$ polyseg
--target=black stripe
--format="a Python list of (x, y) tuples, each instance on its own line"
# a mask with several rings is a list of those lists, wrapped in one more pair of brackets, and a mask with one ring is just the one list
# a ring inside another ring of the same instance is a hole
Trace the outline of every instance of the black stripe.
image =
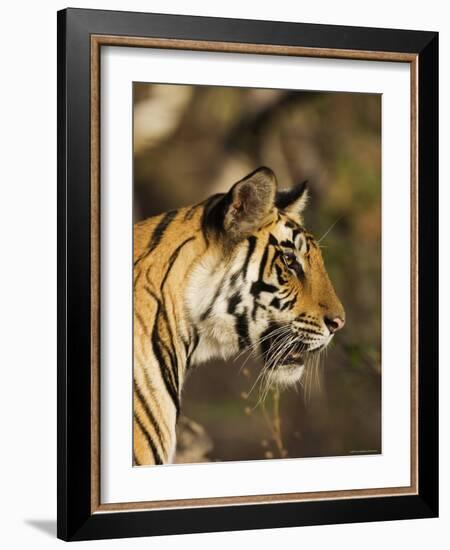
[(159, 306), (160, 302), (160, 301), (155, 292), (150, 289), (148, 285), (147, 284), (144, 288), (145, 291), (156, 301)]
[(175, 210), (171, 210), (164, 215), (154, 230), (150, 241), (147, 247), (151, 250), (155, 248), (160, 242), (165, 232), (179, 211)]
[(187, 243), (195, 239), (196, 238), (192, 236), (184, 240), (174, 251), (171, 255), (168, 261), (168, 267), (161, 282), (160, 288), (161, 292), (163, 289), (168, 276), (181, 250)]
[(238, 279), (242, 272), (242, 270), (240, 270), (236, 272), (230, 277), (230, 288), (233, 288), (237, 282)]
[(279, 244), (278, 240), (271, 232), (269, 235), (268, 243), (273, 246), (278, 246)]
[(174, 340), (169, 321), (167, 317), (165, 303), (163, 304), (162, 311), (162, 321), (165, 325), (165, 329), (168, 334), (169, 343), (165, 340), (161, 339), (160, 342), (163, 349), (169, 360), (170, 366), (170, 370), (173, 383), (177, 394), (179, 395), (180, 391), (179, 374), (179, 365), (176, 348)]
[(295, 295), (293, 299), (284, 303), (281, 308), (281, 311), (283, 311), (287, 309), (292, 309), (296, 302), (296, 299), (297, 295)]
[[(178, 363), (177, 359), (173, 332), (167, 314), (167, 310), (165, 303), (161, 303), (160, 299), (146, 286), (145, 289), (157, 302), (157, 311), (155, 317), (155, 323), (152, 335), (152, 342), (163, 376), (164, 381), (177, 409), (177, 417), (179, 413), (179, 380)], [(168, 262), (168, 267), (161, 282), (160, 289), (161, 295), (168, 277), (182, 248), (189, 242), (195, 239), (195, 237), (189, 237), (179, 245), (171, 255)], [(156, 338), (155, 329), (158, 331), (158, 319), (160, 312), (165, 323), (172, 350), (161, 340)], [(171, 368), (171, 372), (169, 376), (167, 363), (164, 360), (161, 348), (163, 348), (169, 359)], [(160, 343), (161, 347), (157, 344)]]
[(306, 325), (307, 327), (318, 328), (319, 328), (320, 330), (321, 326), (319, 323), (311, 322), (313, 321), (302, 320), (297, 321), (299, 322)]
[(245, 313), (239, 315), (235, 315), (236, 321), (236, 330), (238, 334), (239, 340), (239, 346), (241, 349), (246, 346), (250, 344), (249, 332), (248, 323), (247, 317)]
[(256, 299), (256, 296), (253, 304), (252, 313), (251, 315), (253, 320), (255, 321), (256, 319), (256, 315), (258, 308), (260, 308), (264, 310), (267, 310), (267, 307)]
[(284, 285), (287, 281), (284, 277), (283, 275), (284, 275), (282, 268), (278, 265), (275, 265), (275, 268), (278, 282), (280, 285)]
[[(151, 289), (145, 285), (144, 290), (157, 302), (157, 309), (154, 322), (151, 339), (154, 351), (160, 366), (164, 381), (169, 392), (171, 391), (167, 386), (167, 378), (170, 374), (169, 384), (175, 388), (175, 394), (177, 395), (179, 383), (178, 378), (178, 366), (176, 358), (170, 351), (160, 337), (158, 326), (159, 315), (161, 314), (171, 341), (172, 346), (174, 349), (173, 340), (173, 336), (171, 330), (170, 324), (165, 307), (163, 307), (161, 301)], [(165, 372), (168, 368), (164, 360), (159, 344), (164, 347), (164, 350), (169, 358), (171, 366), (170, 373)], [(174, 401), (178, 413), (178, 408), (177, 404), (179, 400), (177, 396), (177, 402)], [(164, 373), (161, 367), (161, 363), (164, 364)], [(159, 334), (154, 334), (156, 330)]]
[(134, 264), (135, 269), (134, 270), (134, 278), (133, 285), (134, 291), (135, 291), (140, 278), (142, 274), (142, 269), (139, 270), (139, 272), (137, 272), (137, 264), (141, 258), (140, 258), (134, 262)]
[(157, 310), (155, 316), (154, 326), (156, 326), (158, 331), (157, 323), (159, 319), (159, 315), (162, 314), (162, 319), (165, 323), (165, 327), (168, 334), (173, 352), (166, 346), (162, 339), (159, 340), (169, 358), (171, 366), (171, 372), (174, 380), (174, 384), (177, 389), (178, 394), (179, 382), (178, 363), (177, 361), (176, 352), (172, 330), (165, 305), (165, 303), (161, 303), (158, 297), (151, 290), (147, 285), (143, 288), (150, 296), (156, 300), (157, 304)]
[(135, 268), (139, 262), (147, 257), (160, 242), (167, 228), (175, 217), (179, 211), (173, 210), (164, 214), (162, 218), (154, 230), (152, 236), (146, 249), (135, 261), (134, 264)]
[(200, 337), (199, 339), (198, 331), (197, 331), (194, 326), (194, 331), (193, 336), (191, 340), (190, 348), (187, 354), (186, 361), (186, 370), (188, 370), (189, 369), (192, 356), (195, 351), (197, 347), (199, 342)]
[(316, 243), (315, 239), (311, 234), (307, 234), (306, 237), (307, 243), (317, 249), (318, 248), (318, 244)]
[(203, 321), (210, 315), (222, 289), (226, 274), (222, 277), (222, 278), (215, 292), (213, 297), (205, 311), (204, 311), (200, 317), (200, 320)]
[(277, 259), (278, 258), (279, 258), (281, 254), (279, 250), (277, 249), (275, 249), (274, 252), (271, 262), (269, 270), (272, 271), (273, 269), (274, 264)]
[(231, 296), (228, 302), (227, 311), (230, 314), (234, 314), (236, 310), (236, 309), (239, 304), (241, 300), (241, 297), (239, 292), (237, 292)]
[(150, 423), (151, 423), (154, 428), (158, 438), (161, 449), (164, 450), (164, 446), (163, 437), (161, 432), (160, 427), (156, 420), (137, 383), (135, 379), (134, 384), (134, 389), (138, 398), (142, 405)]
[(258, 280), (251, 284), (250, 293), (255, 296), (257, 296), (261, 293), (264, 292), (273, 293), (277, 291), (279, 289), (275, 286), (270, 284), (268, 284), (263, 281)]
[(294, 227), (292, 233), (293, 235), (293, 240), (295, 241), (298, 235), (304, 232), (303, 228), (299, 227), (295, 228)]
[(271, 234), (269, 237), (269, 242), (266, 246), (262, 257), (260, 265), (259, 270), (258, 280), (252, 283), (250, 290), (251, 294), (256, 297), (262, 292), (273, 293), (278, 290), (274, 285), (268, 284), (263, 281), (264, 273), (267, 264), (268, 258), (269, 247), (271, 246), (270, 241)]
[[(154, 387), (151, 380), (149, 375), (147, 369), (142, 369), (143, 374), (145, 379), (146, 387), (148, 388), (149, 392), (153, 392), (154, 391)], [(162, 418), (160, 424), (161, 425), (169, 432), (169, 428), (164, 419), (165, 418)]]
[(275, 297), (274, 297), (271, 302), (270, 305), (278, 309), (280, 308), (280, 302), (279, 298)]
[(286, 228), (295, 229), (298, 227), (298, 224), (297, 224), (290, 219), (289, 219), (285, 222), (285, 226)]
[(300, 330), (309, 334), (322, 335), (322, 333), (321, 331), (317, 331), (310, 329), (309, 329), (305, 327), (300, 327)]
[(263, 279), (264, 272), (267, 262), (268, 256), (269, 244), (267, 244), (264, 251), (262, 259), (260, 265), (258, 279), (262, 281)]
[[(164, 326), (164, 327), (168, 334), (169, 342), (162, 338), (160, 332), (159, 325), (157, 331), (158, 329), (159, 342), (161, 346), (160, 350), (164, 352), (168, 359), (170, 367), (170, 371), (172, 382), (176, 390), (176, 393), (179, 394), (179, 387), (178, 364), (173, 338), (168, 323), (166, 316), (165, 307), (162, 307), (163, 313), (159, 312), (162, 315), (161, 322)], [(160, 323), (159, 313), (158, 315), (157, 323)]]
[(185, 214), (183, 219), (186, 221), (191, 220), (194, 215), (198, 207), (198, 205), (193, 205), (195, 206), (190, 207)]
[(301, 316), (296, 316), (298, 317), (294, 320), (301, 322), (306, 322), (311, 324), (315, 324), (318, 326), (322, 326), (319, 320), (316, 316), (306, 315), (299, 315)]
[(306, 255), (309, 255), (310, 251), (310, 242), (312, 242), (308, 239), (306, 239)]
[(143, 424), (138, 415), (135, 412), (134, 417), (138, 425), (145, 437), (151, 450), (155, 460), (155, 464), (159, 465), (163, 464), (163, 461), (155, 446), (153, 441), (150, 435)]
[(305, 283), (306, 275), (302, 266), (300, 263), (296, 262), (292, 269), (293, 269), (299, 280), (303, 285)]
[(164, 383), (176, 409), (177, 417), (178, 417), (180, 409), (180, 405), (179, 396), (175, 384), (175, 382), (172, 378), (173, 374), (165, 362), (160, 346), (163, 343), (159, 337), (157, 324), (159, 312), (159, 304), (152, 333), (152, 339), (153, 351), (159, 364), (160, 369)]
[(133, 452), (133, 457), (134, 465), (139, 466), (141, 465), (134, 451)]
[(254, 251), (256, 247), (257, 239), (255, 236), (251, 236), (247, 238), (248, 242), (248, 247), (246, 257), (244, 262), (242, 272), (243, 270), (243, 275), (244, 279), (246, 277), (248, 268), (249, 262)]

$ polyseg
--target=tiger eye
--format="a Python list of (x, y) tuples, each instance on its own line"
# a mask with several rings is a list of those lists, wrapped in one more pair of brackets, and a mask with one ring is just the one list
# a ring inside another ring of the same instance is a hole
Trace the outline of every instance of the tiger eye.
[(292, 268), (297, 262), (298, 264), (295, 254), (287, 252), (286, 252), (282, 254), (284, 262), (288, 267)]
[(283, 252), (282, 255), (283, 261), (288, 268), (293, 271), (300, 277), (304, 276), (304, 271), (302, 266), (297, 259), (296, 255), (294, 253), (290, 252)]

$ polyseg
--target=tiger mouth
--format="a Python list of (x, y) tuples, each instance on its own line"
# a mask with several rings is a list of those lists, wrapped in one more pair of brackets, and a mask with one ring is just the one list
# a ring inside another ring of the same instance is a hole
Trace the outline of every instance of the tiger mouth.
[(305, 366), (308, 356), (311, 357), (325, 348), (326, 344), (319, 346), (318, 348), (310, 349), (304, 344), (300, 344), (292, 349), (289, 353), (282, 358), (279, 363), (273, 366), (274, 369), (282, 368), (286, 367), (291, 368), (296, 367), (296, 368)]
[(306, 352), (302, 352), (296, 351), (295, 350), (291, 352), (283, 359), (282, 364), (288, 366), (286, 365), (300, 366), (304, 365), (305, 362)]
[(291, 349), (283, 349), (283, 344), (280, 340), (280, 338), (275, 335), (266, 341), (262, 347), (262, 351), (266, 357), (265, 361), (271, 370), (276, 370), (281, 367), (300, 367), (304, 365), (308, 351), (309, 346), (301, 341), (297, 341), (293, 346), (291, 343)]

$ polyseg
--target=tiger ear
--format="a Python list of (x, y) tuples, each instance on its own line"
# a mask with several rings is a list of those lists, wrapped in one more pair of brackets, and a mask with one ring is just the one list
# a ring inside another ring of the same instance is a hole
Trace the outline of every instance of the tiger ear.
[(261, 167), (256, 170), (241, 180), (234, 184), (226, 196), (227, 202), (223, 224), (225, 232), (230, 239), (234, 241), (239, 241), (249, 236), (258, 229), (274, 206), (275, 199), (276, 195), (277, 183), (275, 175), (272, 170), (266, 167)]
[(309, 196), (307, 184), (309, 182), (305, 181), (286, 191), (280, 191), (277, 193), (275, 203), (278, 208), (283, 210), (297, 220), (301, 221), (303, 211), (307, 204)]

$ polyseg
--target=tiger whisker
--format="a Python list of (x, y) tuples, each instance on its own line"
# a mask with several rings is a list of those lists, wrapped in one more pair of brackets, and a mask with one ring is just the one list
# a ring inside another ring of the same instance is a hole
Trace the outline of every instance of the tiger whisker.
[[(268, 351), (260, 353), (256, 356), (256, 351), (260, 343), (270, 337), (271, 335), (267, 336), (260, 340), (251, 347), (246, 349), (245, 351), (249, 351), (248, 355), (241, 366), (239, 372), (243, 369), (248, 360), (252, 357), (256, 359), (263, 358), (268, 355), (272, 347), (275, 345), (276, 341), (283, 337), (284, 333), (277, 336), (271, 344)], [(285, 332), (288, 331), (289, 327), (285, 327)]]
[(269, 375), (266, 377), (265, 384), (262, 389), (259, 401), (257, 402), (264, 402), (271, 387), (271, 379), (273, 376), (274, 369), (280, 364), (282, 364), (285, 358), (291, 353), (292, 349), (292, 345), (295, 341), (297, 337), (296, 335), (291, 335), (289, 339), (285, 342), (282, 348), (278, 350), (266, 365), (265, 370), (269, 371)]
[(343, 217), (344, 216), (340, 216), (328, 229), (316, 242), (319, 243), (325, 238), (336, 225)]
[(255, 349), (256, 348), (264, 341), (272, 337), (276, 334), (280, 332), (289, 330), (291, 326), (287, 325), (283, 326), (273, 330), (272, 332), (264, 337), (260, 338), (252, 344), (243, 350), (235, 357), (235, 361), (243, 355), (248, 352)]
[(279, 357), (286, 349), (288, 345), (288, 344), (292, 339), (292, 335), (287, 341), (283, 341), (279, 343), (281, 344), (278, 349), (271, 357), (267, 363), (267, 368), (271, 368), (275, 367), (275, 365)]
[[(259, 374), (248, 394), (249, 397), (257, 385), (259, 381), (263, 387), (264, 387), (267, 381), (267, 379), (270, 374), (268, 366), (268, 365), (265, 361), (264, 365)], [(255, 407), (259, 405), (260, 400), (258, 400), (258, 401), (255, 406)], [(282, 342), (280, 342), (279, 347), (283, 346), (282, 345)], [(270, 350), (271, 348), (270, 347), (267, 353), (266, 351), (266, 355)]]

